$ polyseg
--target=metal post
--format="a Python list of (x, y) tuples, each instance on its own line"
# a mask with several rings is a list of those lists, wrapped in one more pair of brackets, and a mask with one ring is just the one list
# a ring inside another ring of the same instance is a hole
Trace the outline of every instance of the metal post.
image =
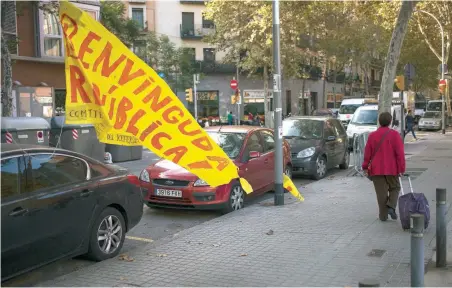
[(195, 118), (198, 123), (198, 117), (197, 100), (197, 74), (194, 74), (193, 77), (193, 82), (194, 88), (193, 92), (194, 92), (193, 98), (194, 104), (194, 108)]
[(423, 237), (424, 229), (424, 215), (420, 214), (412, 214), (411, 217), (411, 280), (411, 287), (424, 287), (424, 241)]
[(401, 120), (400, 122), (402, 134), (402, 140), (404, 143), (405, 135), (405, 117), (404, 96), (404, 92), (402, 89), (401, 93), (401, 97), (400, 95), (401, 101), (401, 105), (400, 103), (401, 109)]
[(446, 189), (442, 188), (437, 188), (436, 191), (436, 267), (446, 267), (447, 257), (447, 236), (446, 213)]
[(280, 33), (279, 0), (273, 0), (273, 49), (273, 62), (274, 66), (273, 85), (274, 117), (274, 124), (275, 156), (275, 182), (274, 205), (284, 205), (283, 172), (282, 128), (282, 115), (281, 86), (280, 48)]
[(240, 125), (241, 114), (240, 113), (240, 109), (241, 97), (239, 79), (239, 69), (238, 64), (237, 62), (236, 69), (236, 79), (238, 84), (239, 96), (239, 102), (237, 104), (237, 114), (236, 121), (237, 125)]
[(360, 281), (358, 285), (358, 287), (380, 287), (380, 283), (375, 279), (365, 279), (361, 281)]

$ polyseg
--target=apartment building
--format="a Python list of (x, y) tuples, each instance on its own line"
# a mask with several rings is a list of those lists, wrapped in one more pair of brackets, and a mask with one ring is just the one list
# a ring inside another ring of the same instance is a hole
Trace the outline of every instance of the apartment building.
[[(64, 101), (66, 92), (63, 33), (57, 15), (46, 13), (39, 8), (39, 1), (8, 1), (5, 14), (8, 19), (4, 32), (11, 39), (18, 39), (17, 45), (10, 50), (12, 61), (13, 99), (13, 116), (26, 116), (49, 117), (53, 116), (53, 109), (56, 96)], [(100, 0), (95, 1), (70, 1), (85, 11), (98, 21), (100, 12)]]

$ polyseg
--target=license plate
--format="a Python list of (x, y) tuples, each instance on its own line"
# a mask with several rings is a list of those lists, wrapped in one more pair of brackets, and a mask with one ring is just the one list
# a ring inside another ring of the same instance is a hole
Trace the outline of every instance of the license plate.
[(156, 189), (156, 195), (159, 196), (169, 197), (182, 198), (182, 191), (178, 190), (159, 189)]

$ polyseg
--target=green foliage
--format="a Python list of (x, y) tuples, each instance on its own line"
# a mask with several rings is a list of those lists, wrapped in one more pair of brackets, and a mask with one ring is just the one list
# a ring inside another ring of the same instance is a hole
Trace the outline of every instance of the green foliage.
[(124, 17), (125, 6), (124, 2), (120, 1), (101, 1), (100, 17), (100, 21), (105, 28), (106, 28), (123, 42), (127, 47), (131, 47), (133, 43), (140, 35), (140, 30), (139, 26), (135, 21), (128, 19)]

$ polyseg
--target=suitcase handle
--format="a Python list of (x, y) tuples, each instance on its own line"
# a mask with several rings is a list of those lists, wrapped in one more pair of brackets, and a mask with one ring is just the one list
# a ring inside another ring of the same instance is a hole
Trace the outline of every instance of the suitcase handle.
[[(408, 178), (408, 179), (410, 190), (411, 193), (415, 193), (414, 192), (412, 184), (411, 178), (409, 174), (404, 174), (401, 176), (404, 176)], [(402, 195), (404, 195), (404, 191), (402, 181), (402, 177), (399, 177), (399, 182), (401, 190)]]

